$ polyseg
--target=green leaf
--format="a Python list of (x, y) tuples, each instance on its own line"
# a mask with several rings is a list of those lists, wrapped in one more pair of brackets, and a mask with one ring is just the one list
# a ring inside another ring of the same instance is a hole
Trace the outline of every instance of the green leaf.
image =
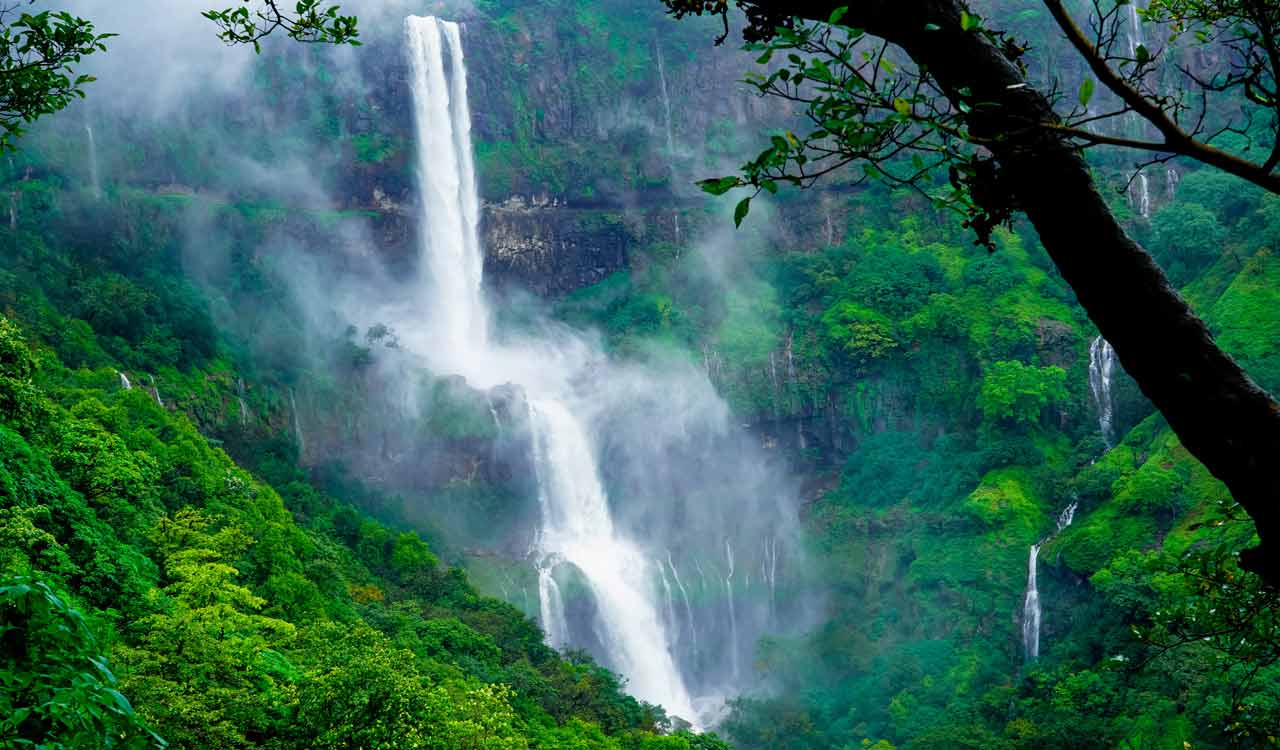
[(739, 186), (739, 178), (731, 176), (730, 177), (714, 178), (700, 181), (697, 183), (703, 191), (713, 195), (723, 195), (733, 188)]
[(962, 10), (960, 19), (962, 31), (970, 31), (978, 27), (980, 20), (980, 16), (963, 11)]
[(1078, 96), (1079, 103), (1083, 107), (1087, 107), (1095, 91), (1095, 81), (1091, 78), (1086, 78), (1082, 83), (1079, 89)]
[(909, 115), (911, 110), (911, 104), (906, 99), (899, 97), (894, 100), (893, 105), (894, 109), (900, 114), (904, 116)]
[(740, 201), (735, 208), (734, 219), (735, 227), (740, 227), (742, 222), (748, 214), (750, 209), (751, 197), (749, 196)]
[(842, 18), (846, 15), (849, 9), (847, 6), (843, 6), (837, 8), (832, 12), (828, 22), (831, 25), (835, 25), (839, 23)]
[(1150, 61), (1152, 56), (1149, 50), (1143, 44), (1139, 44), (1136, 49), (1135, 53), (1137, 62), (1140, 64), (1144, 64)]

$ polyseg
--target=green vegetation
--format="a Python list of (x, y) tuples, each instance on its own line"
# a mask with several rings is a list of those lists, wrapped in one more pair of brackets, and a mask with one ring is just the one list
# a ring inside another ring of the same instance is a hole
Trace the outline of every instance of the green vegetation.
[[(579, 654), (556, 655), (523, 612), (476, 589), (517, 601), (530, 572), (492, 548), (517, 545), (536, 502), (520, 470), (486, 464), (504, 445), (484, 397), (453, 379), (425, 379), (413, 394), (418, 413), (387, 415), (377, 373), (396, 356), (396, 334), (384, 326), (308, 331), (310, 309), (290, 285), (313, 258), (344, 259), (343, 233), (395, 236), (397, 214), (374, 203), (375, 188), (395, 204), (407, 194), (413, 148), (376, 96), (344, 97), (338, 63), (312, 51), (263, 56), (251, 69), (246, 109), (282, 90), (306, 92), (274, 106), (278, 131), (235, 147), (269, 170), (302, 160), (347, 193), (331, 206), (289, 201), (225, 168), (212, 103), (207, 128), (157, 124), (135, 139), (116, 121), (103, 123), (103, 200), (81, 187), (79, 125), (36, 130), (0, 172), (15, 211), (0, 238), (0, 747), (239, 748), (725, 749), (715, 736), (672, 732), (661, 710), (626, 697), (621, 680)], [(789, 585), (822, 591), (824, 608), (811, 632), (761, 641), (754, 657), (771, 690), (737, 699), (723, 729), (739, 750), (1161, 749), (1274, 747), (1280, 727), (1280, 602), (1232, 557), (1254, 539), (1251, 525), (1126, 378), (1116, 380), (1117, 447), (1105, 451), (1088, 387), (1088, 344), (1096, 333), (1027, 226), (996, 229), (993, 254), (910, 191), (843, 185), (818, 199), (778, 193), (728, 242), (688, 247), (688, 233), (729, 224), (722, 207), (688, 202), (672, 209), (665, 137), (638, 121), (596, 138), (594, 128), (628, 99), (650, 95), (659, 48), (673, 80), (688, 68), (706, 30), (660, 27), (634, 3), (479, 1), (475, 30), (497, 36), (486, 127), (476, 146), (487, 198), (541, 193), (609, 209), (582, 221), (642, 221), (611, 200), (631, 192), (686, 220), (686, 234), (643, 232), (626, 268), (552, 303), (562, 321), (598, 330), (616, 357), (681, 356), (705, 369), (738, 418), (791, 458), (804, 484), (808, 569)], [(1182, 184), (1143, 221), (1113, 199), (1232, 354), (1267, 388), (1280, 390), (1280, 201), (1229, 177), (1183, 168)], [(439, 451), (430, 482), (406, 489), (376, 482), (343, 452), (346, 438), (381, 428)], [(1058, 513), (1078, 501), (1076, 522), (1041, 547), (1038, 571), (1044, 614), (1041, 658), (1027, 663), (1020, 640), (1029, 547), (1051, 536)], [(709, 166), (754, 140), (751, 128), (725, 116), (689, 137)], [(1035, 47), (1053, 48), (1031, 16), (1019, 17)], [(672, 120), (680, 133), (698, 116), (677, 101)], [(1099, 161), (1098, 174), (1114, 178), (1123, 166)]]
[[(229, 385), (220, 344), (197, 291), (171, 283), (143, 254), (130, 259), (136, 277), (80, 271), (80, 263), (112, 263), (111, 257), (51, 248), (35, 235), (19, 232), (6, 239), (29, 241), (28, 253), (12, 249), (4, 305), (46, 338), (28, 337), (7, 317), (0, 317), (0, 627), (2, 746), (113, 747), (284, 748), (716, 748), (715, 738), (653, 733), (667, 722), (661, 710), (624, 696), (618, 678), (578, 655), (563, 659), (544, 645), (538, 627), (512, 606), (478, 595), (460, 569), (444, 566), (417, 533), (383, 525), (311, 483), (296, 463), (297, 451), (269, 435), (241, 434), (241, 447), (271, 484), (246, 471), (200, 433), (187, 414), (161, 407), (150, 388), (124, 388), (114, 368), (156, 367), (168, 400), (212, 421), (234, 419), (221, 408)], [(442, 429), (467, 431), (466, 409), (435, 388)], [(148, 342), (178, 339), (175, 326), (208, 333), (201, 348), (151, 346)], [(84, 293), (52, 298), (41, 291), (85, 277)], [(123, 305), (98, 304), (98, 288), (109, 290)]]

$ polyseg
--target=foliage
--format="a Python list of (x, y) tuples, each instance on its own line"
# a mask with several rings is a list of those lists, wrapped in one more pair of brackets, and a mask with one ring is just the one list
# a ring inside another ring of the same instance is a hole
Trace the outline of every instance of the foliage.
[(1066, 400), (1065, 371), (1058, 367), (1039, 367), (1016, 361), (999, 361), (991, 364), (984, 373), (978, 400), (978, 407), (988, 421), (1005, 420), (1016, 424), (1031, 425), (1038, 423), (1044, 410), (1058, 405)]
[[(204, 11), (204, 16), (215, 23), (219, 30), (218, 37), (229, 44), (250, 44), (260, 53), (262, 40), (279, 29), (296, 41), (354, 45), (360, 45), (357, 17), (342, 15), (338, 5), (327, 5), (321, 0), (297, 0), (292, 13), (282, 9), (283, 0), (243, 0), (244, 6)], [(259, 7), (249, 8), (251, 1)]]
[(9, 17), (17, 10), (17, 5), (0, 8), (0, 150), (13, 150), (15, 141), (36, 118), (65, 109), (74, 99), (85, 97), (84, 86), (93, 81), (93, 77), (76, 72), (83, 57), (106, 50), (105, 41), (115, 35), (97, 33), (92, 22), (65, 12), (44, 11), (33, 14), (22, 12), (15, 18)]
[(83, 616), (46, 584), (22, 576), (0, 580), (0, 688), (0, 748), (42, 747), (52, 750), (99, 746), (124, 749), (165, 748), (166, 743), (150, 731), (118, 688), (118, 683)]

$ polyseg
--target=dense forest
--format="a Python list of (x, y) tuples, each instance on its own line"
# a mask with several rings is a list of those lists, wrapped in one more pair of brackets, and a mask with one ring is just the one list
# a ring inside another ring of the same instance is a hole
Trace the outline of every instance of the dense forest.
[[(793, 160), (804, 106), (761, 93), (760, 84), (792, 66), (813, 77), (810, 56), (762, 55), (763, 45), (786, 46), (800, 21), (742, 51), (738, 35), (768, 3), (739, 3), (747, 15), (673, 18), (661, 0), (399, 1), (298, 5), (295, 18), (264, 2), (259, 20), (195, 3), (71, 1), (51, 5), (94, 21), (88, 44), (54, 106), (8, 121), (0, 177), (0, 748), (615, 748), (641, 750), (1273, 748), (1280, 733), (1280, 595), (1238, 557), (1260, 541), (1252, 517), (1125, 370), (1039, 225), (1016, 212), (976, 233), (975, 208), (884, 177), (907, 154), (796, 186), (770, 181), (760, 149)], [(1085, 152), (1110, 214), (1153, 258), (1217, 343), (1265, 390), (1280, 389), (1280, 192), (1189, 155), (1146, 163), (1131, 151)], [(1044, 4), (983, 0), (965, 10), (1021, 43), (1026, 78), (1087, 110), (1107, 104)], [(1182, 5), (1156, 1), (1136, 11), (1104, 2), (1118, 39), (1169, 52), (1142, 80), (1157, 93), (1232, 56), (1231, 40), (1177, 37), (1167, 16)], [(5, 10), (0, 96), (28, 95), (16, 35), (33, 27)], [(1240, 158), (1272, 147), (1265, 120), (1217, 132), (1215, 146)], [(1228, 122), (1249, 96), (1230, 90), (1206, 119)], [(1143, 133), (1127, 110), (1114, 126), (1126, 139)], [(756, 189), (746, 209), (729, 185)]]

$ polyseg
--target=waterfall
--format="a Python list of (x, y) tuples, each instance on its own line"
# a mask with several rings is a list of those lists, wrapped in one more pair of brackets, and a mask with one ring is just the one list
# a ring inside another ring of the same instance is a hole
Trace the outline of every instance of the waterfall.
[(94, 132), (90, 124), (86, 123), (84, 127), (87, 137), (87, 157), (90, 181), (90, 187), (92, 195), (96, 198), (101, 198), (102, 195), (100, 177), (98, 157)]
[(673, 647), (679, 642), (679, 632), (680, 624), (676, 616), (672, 591), (668, 579), (665, 567), (659, 559), (657, 566), (664, 595), (666, 614), (666, 624), (672, 635), (671, 640)]
[(127, 391), (132, 389), (132, 385), (126, 374), (122, 372), (118, 372), (119, 379), (120, 385), (122, 389)]
[(548, 644), (554, 648), (563, 648), (568, 642), (568, 632), (567, 621), (560, 589), (553, 576), (551, 565), (545, 565), (539, 568), (539, 589), (540, 611), (542, 625), (547, 637)]
[(587, 357), (582, 346), (563, 352), (552, 340), (537, 340), (522, 348), (490, 340), (489, 312), (482, 288), (483, 257), (478, 238), (479, 207), (472, 153), (464, 55), (458, 25), (428, 17), (409, 17), (405, 24), (418, 149), (417, 172), (421, 205), (419, 295), (430, 328), (417, 346), (434, 370), (461, 375), (478, 388), (516, 382), (526, 395), (541, 524), (534, 550), (539, 576), (540, 615), (551, 646), (569, 646), (572, 634), (561, 592), (552, 574), (561, 565), (571, 566), (581, 576), (595, 604), (595, 628), (612, 668), (626, 677), (629, 691), (643, 700), (663, 705), (671, 714), (697, 721), (692, 700), (675, 661), (668, 626), (660, 615), (652, 561), (633, 540), (616, 527), (600, 473), (580, 383), (567, 361)]
[(1177, 190), (1181, 179), (1180, 174), (1175, 167), (1169, 166), (1166, 170), (1166, 198), (1171, 201), (1176, 198)]
[(1030, 547), (1028, 570), (1028, 580), (1023, 609), (1022, 634), (1025, 655), (1028, 662), (1036, 660), (1039, 655), (1042, 614), (1037, 581), (1037, 570), (1038, 556), (1042, 545), (1050, 541), (1072, 524), (1079, 502), (1073, 501), (1056, 517), (1056, 530), (1048, 536)]
[(639, 548), (616, 531), (587, 436), (579, 421), (560, 401), (530, 398), (529, 407), (543, 525), (538, 545), (544, 558), (561, 559), (573, 564), (586, 578), (598, 608), (604, 635), (621, 672), (629, 679), (631, 689), (645, 700), (662, 701), (669, 711), (684, 717), (695, 717), (692, 702), (674, 662), (653, 595), (648, 562)]
[(696, 657), (698, 648), (697, 643), (697, 634), (696, 623), (687, 590), (682, 582), (677, 569), (672, 561), (669, 549), (667, 555), (667, 564), (670, 569), (678, 590), (679, 590), (683, 601), (686, 613), (691, 642), (692, 653)]
[(1030, 546), (1028, 581), (1023, 610), (1022, 634), (1025, 657), (1028, 662), (1033, 661), (1038, 658), (1041, 620), (1041, 611), (1037, 583), (1037, 565), (1040, 542)]
[[(1144, 219), (1150, 217), (1151, 209), (1151, 200), (1150, 185), (1147, 175), (1140, 169), (1130, 184), (1129, 201), (1132, 208)], [(1127, 23), (1124, 24), (1129, 60), (1137, 60), (1138, 48), (1145, 44), (1141, 20), (1134, 1), (1126, 4), (1127, 12)], [(1140, 135), (1145, 134), (1150, 130), (1149, 122), (1134, 113)]]
[(730, 540), (726, 539), (725, 544), (728, 568), (725, 580), (726, 594), (729, 618), (731, 638), (731, 655), (732, 673), (735, 679), (740, 675), (740, 669), (738, 651), (736, 645), (738, 641), (737, 632), (737, 621), (732, 582), (734, 571), (734, 558), (732, 546)]
[[(475, 184), (464, 62), (457, 25), (430, 18), (412, 17), (406, 21), (418, 151), (418, 177), (423, 226), (431, 228), (421, 233), (424, 296), (435, 324), (437, 363), (448, 369), (452, 359), (471, 353), (487, 344), (487, 307), (482, 297), (483, 260), (478, 241), (479, 202)], [(446, 82), (443, 43), (447, 39), (452, 82)]]
[[(672, 192), (674, 192), (678, 183), (678, 177), (675, 164), (676, 148), (673, 133), (673, 124), (672, 107), (665, 68), (665, 62), (661, 44), (655, 39), (655, 57), (659, 74), (660, 91), (664, 112), (664, 125), (666, 145), (666, 156)], [(681, 241), (680, 213), (677, 207), (673, 212), (673, 221), (674, 239), (678, 245)]]
[(1103, 337), (1098, 336), (1090, 343), (1089, 384), (1092, 397), (1098, 416), (1100, 430), (1105, 444), (1109, 449), (1115, 445), (1113, 386), (1116, 361), (1115, 351)]
[(153, 395), (158, 405), (163, 408), (165, 405), (163, 401), (154, 376), (148, 376), (152, 387)]
[(293, 431), (298, 445), (300, 456), (305, 454), (306, 446), (301, 425), (299, 413), (296, 402), (296, 395), (294, 390), (291, 386), (289, 393)]
[(250, 420), (250, 411), (245, 398), (245, 385), (242, 378), (237, 378), (236, 384), (237, 396), (241, 425), (243, 427), (247, 427)]
[(1147, 175), (1140, 170), (1133, 180), (1131, 188), (1132, 193), (1131, 202), (1135, 209), (1142, 218), (1149, 218), (1151, 211), (1151, 202), (1149, 182)]

